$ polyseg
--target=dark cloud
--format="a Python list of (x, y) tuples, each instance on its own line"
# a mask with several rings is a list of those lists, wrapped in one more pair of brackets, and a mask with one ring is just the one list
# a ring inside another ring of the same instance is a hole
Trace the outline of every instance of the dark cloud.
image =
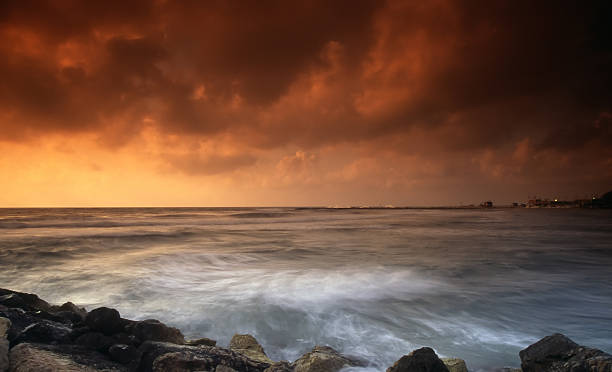
[[(84, 2), (66, 1), (3, 1), (0, 6), (0, 50), (5, 58), (0, 59), (0, 139), (23, 140), (46, 133), (94, 133), (114, 144), (126, 143), (145, 126), (155, 126), (161, 133), (209, 138), (222, 134), (245, 146), (264, 148), (295, 145), (305, 149), (340, 143), (370, 144), (375, 149), (380, 141), (396, 146), (393, 151), (426, 153), (430, 151), (462, 152), (513, 147), (528, 137), (534, 151), (573, 151), (607, 160), (611, 156), (609, 114), (612, 110), (612, 46), (610, 2), (496, 1), (443, 1), (431, 3), (392, 1), (340, 1), (288, 2), (284, 1), (208, 2), (132, 1)], [(253, 159), (240, 157), (228, 159), (174, 159), (173, 164), (192, 173), (201, 168), (220, 172), (219, 164), (230, 169), (251, 164)], [(415, 131), (427, 135), (414, 140)]]

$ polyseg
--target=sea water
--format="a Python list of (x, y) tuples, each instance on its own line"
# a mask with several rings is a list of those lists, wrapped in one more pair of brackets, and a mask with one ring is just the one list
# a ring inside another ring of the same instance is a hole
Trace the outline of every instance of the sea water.
[(123, 317), (134, 319), (155, 318), (181, 329), (187, 338), (210, 337), (225, 347), (235, 332), (253, 334), (273, 360), (294, 360), (316, 345), (328, 345), (343, 353), (368, 359), (371, 371), (383, 371), (403, 355), (418, 347), (430, 346), (441, 356), (464, 358), (472, 371), (520, 365), (518, 352), (541, 337), (560, 331), (581, 344), (612, 352), (612, 210), (563, 209), (343, 209), (321, 208), (160, 208), (100, 209), (0, 209), (0, 287), (32, 292), (53, 303), (71, 301), (91, 309), (102, 305), (118, 309)]

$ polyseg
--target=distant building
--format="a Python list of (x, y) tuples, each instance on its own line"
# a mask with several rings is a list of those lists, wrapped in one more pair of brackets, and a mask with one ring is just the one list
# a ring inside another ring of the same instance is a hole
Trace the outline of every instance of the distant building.
[(481, 209), (482, 208), (493, 208), (493, 202), (491, 201), (485, 201), (480, 204)]

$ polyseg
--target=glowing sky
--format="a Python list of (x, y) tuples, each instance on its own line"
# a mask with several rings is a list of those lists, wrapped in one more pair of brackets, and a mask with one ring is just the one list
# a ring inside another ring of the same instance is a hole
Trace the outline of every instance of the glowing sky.
[(8, 1), (0, 4), (0, 206), (145, 206), (328, 205), (454, 205), (491, 199), (502, 202), (526, 199), (528, 195), (571, 198), (612, 190), (612, 43), (610, 2), (518, 1), (206, 1)]

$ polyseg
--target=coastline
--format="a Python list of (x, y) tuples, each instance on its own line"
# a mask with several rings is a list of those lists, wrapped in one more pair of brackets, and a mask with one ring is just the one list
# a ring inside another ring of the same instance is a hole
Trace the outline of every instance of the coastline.
[[(50, 304), (36, 295), (0, 288), (0, 372), (45, 371), (147, 371), (276, 372), (332, 372), (346, 369), (371, 367), (369, 361), (340, 353), (328, 346), (317, 345), (310, 351), (294, 361), (273, 361), (253, 336), (236, 334), (227, 347), (219, 347), (214, 340), (204, 337), (186, 341), (181, 331), (153, 319), (137, 321), (122, 318), (116, 309), (101, 307), (89, 311), (70, 302), (59, 305)], [(552, 334), (520, 351), (521, 369), (499, 367), (497, 371), (516, 372), (577, 371), (612, 372), (612, 356), (600, 350), (578, 345), (562, 334)], [(386, 372), (468, 372), (469, 368), (461, 358), (439, 358), (431, 347), (424, 347), (414, 350), (407, 350)]]

